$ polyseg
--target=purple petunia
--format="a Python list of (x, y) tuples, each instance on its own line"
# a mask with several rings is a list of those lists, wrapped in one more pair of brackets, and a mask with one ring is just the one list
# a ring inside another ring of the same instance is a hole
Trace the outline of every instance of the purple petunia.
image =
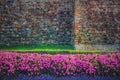
[(81, 74), (98, 75), (116, 75), (120, 76), (120, 53), (116, 53), (100, 54), (59, 54), (55, 55), (47, 54), (29, 53), (23, 53), (23, 54), (15, 52), (0, 51), (0, 76), (5, 75), (11, 75), (23, 73), (30, 75), (38, 75), (47, 73), (51, 74), (62, 75), (60, 76), (72, 75)]

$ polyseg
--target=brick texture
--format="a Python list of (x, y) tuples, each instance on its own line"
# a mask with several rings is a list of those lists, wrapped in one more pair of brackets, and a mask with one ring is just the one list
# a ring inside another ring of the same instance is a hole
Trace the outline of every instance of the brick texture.
[(0, 44), (9, 45), (22, 45), (20, 44), (29, 45), (38, 45), (51, 44), (62, 45), (66, 44), (75, 45), (76, 49), (101, 49), (108, 48), (108, 50), (115, 49), (120, 49), (120, 1), (118, 0), (0, 0)]

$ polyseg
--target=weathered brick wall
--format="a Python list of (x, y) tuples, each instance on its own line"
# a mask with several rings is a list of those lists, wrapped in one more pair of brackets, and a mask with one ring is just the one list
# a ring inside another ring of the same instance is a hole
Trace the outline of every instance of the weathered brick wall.
[[(115, 50), (120, 49), (120, 7), (120, 1), (118, 0), (0, 0), (0, 44), (11, 45), (16, 45), (27, 44), (31, 45), (52, 44), (75, 44), (76, 49), (85, 49), (89, 50), (93, 49), (106, 50)], [(73, 41), (74, 38), (74, 43)]]
[(73, 0), (1, 0), (0, 3), (0, 44), (11, 45), (16, 45), (27, 44), (31, 45), (52, 44), (73, 44), (72, 37), (71, 38), (73, 31), (73, 16), (74, 6), (73, 8), (74, 3)]
[(118, 0), (75, 0), (75, 28), (74, 26), (75, 32), (75, 44), (77, 49), (96, 49), (113, 50), (120, 49), (120, 17), (120, 1)]

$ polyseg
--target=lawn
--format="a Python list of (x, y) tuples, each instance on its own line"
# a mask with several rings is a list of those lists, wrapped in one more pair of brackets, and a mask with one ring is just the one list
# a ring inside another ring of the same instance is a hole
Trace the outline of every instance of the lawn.
[(74, 50), (74, 47), (70, 45), (40, 45), (42, 46), (36, 45), (24, 45), (12, 46), (8, 46), (2, 45), (1, 44), (0, 49), (5, 50), (16, 50), (20, 51), (18, 50), (23, 51), (27, 51), (25, 50), (30, 51), (32, 50), (35, 51), (38, 50), (36, 51), (45, 50)]
[[(19, 52), (32, 52), (47, 53), (105, 53), (110, 51), (95, 50), (75, 50), (75, 48), (71, 45), (40, 45), (42, 46), (36, 45), (38, 46), (34, 45), (24, 45), (14, 46), (10, 46), (0, 45), (0, 50), (12, 51)], [(114, 52), (120, 52), (118, 51), (111, 51)]]

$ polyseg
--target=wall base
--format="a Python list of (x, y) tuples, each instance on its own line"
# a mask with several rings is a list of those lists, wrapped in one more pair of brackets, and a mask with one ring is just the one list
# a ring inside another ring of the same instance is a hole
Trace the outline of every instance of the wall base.
[(111, 45), (113, 44), (109, 45), (111, 44), (105, 45), (95, 45), (81, 44), (77, 44), (79, 45), (75, 45), (76, 50), (95, 50), (108, 51), (108, 52), (111, 51), (119, 51), (120, 49), (120, 45), (119, 47), (120, 44), (115, 44)]

